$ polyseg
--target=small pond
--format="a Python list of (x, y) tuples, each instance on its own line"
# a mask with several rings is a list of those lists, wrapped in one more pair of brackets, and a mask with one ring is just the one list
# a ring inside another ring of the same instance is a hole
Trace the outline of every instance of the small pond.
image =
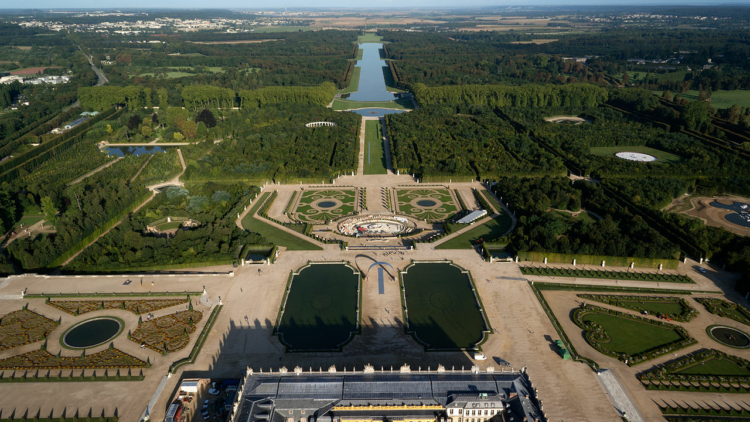
[(438, 204), (434, 201), (430, 200), (419, 200), (416, 204), (422, 207), (433, 207), (437, 205)]
[(90, 319), (72, 327), (64, 334), (62, 340), (67, 347), (74, 348), (85, 348), (100, 345), (116, 337), (122, 330), (123, 326), (120, 320), (110, 317), (102, 317), (100, 318)]
[(747, 334), (737, 329), (730, 327), (717, 325), (715, 326), (709, 327), (708, 332), (711, 337), (716, 341), (727, 346), (738, 348), (745, 348), (750, 347), (750, 336)]
[(724, 216), (725, 219), (731, 223), (744, 227), (750, 227), (750, 208), (747, 204), (740, 202), (733, 202), (731, 205), (723, 204), (717, 201), (713, 201), (710, 205), (713, 207), (733, 211), (735, 211)]
[(337, 205), (337, 203), (333, 201), (323, 201), (317, 203), (316, 206), (322, 208), (331, 208)]
[(105, 147), (104, 150), (106, 152), (110, 155), (118, 157), (123, 157), (126, 155), (131, 155), (138, 156), (144, 154), (150, 154), (152, 155), (158, 152), (165, 152), (170, 147), (152, 146), (129, 146), (127, 147)]

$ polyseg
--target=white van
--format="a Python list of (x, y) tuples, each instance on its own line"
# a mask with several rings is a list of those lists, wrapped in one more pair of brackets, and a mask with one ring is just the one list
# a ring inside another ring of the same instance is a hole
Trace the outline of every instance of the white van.
[(482, 353), (476, 352), (478, 353), (474, 353), (474, 359), (482, 361), (487, 359), (485, 355)]

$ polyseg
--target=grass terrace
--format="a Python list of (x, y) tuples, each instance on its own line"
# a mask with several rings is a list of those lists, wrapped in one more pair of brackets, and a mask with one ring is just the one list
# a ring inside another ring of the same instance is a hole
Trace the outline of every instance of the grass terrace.
[(387, 174), (387, 168), (382, 130), (382, 126), (380, 120), (367, 120), (365, 123), (364, 175), (377, 174)]
[(242, 227), (246, 230), (257, 233), (275, 244), (284, 246), (289, 250), (322, 250), (318, 246), (301, 238), (269, 224), (264, 219), (255, 217), (254, 215), (270, 196), (270, 192), (265, 192), (256, 199), (247, 215), (242, 220)]
[(675, 164), (682, 160), (682, 158), (676, 155), (667, 152), (644, 146), (617, 146), (615, 147), (593, 147), (589, 149), (590, 154), (603, 157), (615, 157), (615, 154), (621, 152), (633, 152), (651, 155), (658, 159), (656, 161), (651, 163), (658, 163)]

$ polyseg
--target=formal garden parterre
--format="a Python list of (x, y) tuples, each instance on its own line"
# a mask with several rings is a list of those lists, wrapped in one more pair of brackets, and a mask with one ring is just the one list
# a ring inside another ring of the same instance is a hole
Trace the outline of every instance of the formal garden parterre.
[(633, 271), (602, 270), (600, 269), (582, 269), (558, 267), (546, 266), (520, 266), (521, 272), (525, 275), (530, 275), (556, 277), (567, 277), (618, 280), (629, 280), (662, 282), (683, 283), (695, 284), (689, 276), (681, 274), (659, 273), (653, 273)]
[(131, 340), (159, 352), (165, 354), (179, 350), (185, 347), (190, 341), (189, 335), (196, 330), (195, 324), (201, 320), (203, 315), (200, 311), (191, 310), (183, 311), (146, 321), (140, 322), (138, 328), (127, 337)]
[(46, 303), (53, 307), (75, 316), (82, 315), (89, 312), (93, 312), (98, 310), (117, 309), (125, 310), (133, 313), (137, 315), (143, 314), (189, 302), (189, 298), (173, 299), (143, 299), (121, 300), (103, 300), (99, 301), (89, 300), (84, 301), (76, 300), (68, 300), (64, 301), (56, 300), (51, 300), (48, 298)]
[(572, 316), (574, 323), (583, 329), (585, 338), (588, 344), (601, 353), (617, 359), (625, 363), (630, 367), (697, 343), (683, 327), (596, 306), (583, 304), (574, 311)]
[(59, 324), (55, 321), (29, 310), (25, 308), (5, 315), (0, 320), (0, 350), (4, 350), (32, 343), (46, 339), (50, 332), (56, 328)]
[(676, 297), (650, 296), (618, 295), (588, 294), (578, 294), (577, 296), (583, 299), (593, 300), (615, 306), (629, 309), (637, 311), (643, 314), (645, 312), (660, 318), (683, 322), (689, 321), (698, 314), (697, 310), (689, 305), (685, 299)]
[(427, 187), (423, 188), (397, 188), (396, 193), (398, 213), (422, 220), (435, 221), (442, 221), (446, 220), (459, 211), (459, 207), (452, 194), (448, 189), (440, 187)]
[(681, 357), (638, 374), (637, 379), (649, 390), (660, 390), (706, 392), (726, 392), (747, 394), (750, 390), (750, 361), (743, 358), (712, 349), (705, 349)]
[(80, 356), (68, 357), (60, 354), (54, 355), (43, 349), (29, 352), (0, 360), (0, 370), (11, 369), (93, 369), (116, 368), (146, 368), (150, 366), (149, 363), (110, 346), (108, 349), (93, 354), (87, 355), (84, 350)]
[(750, 310), (739, 304), (716, 298), (707, 298), (695, 298), (695, 300), (704, 306), (708, 312), (718, 315), (722, 317), (732, 319), (746, 325), (750, 325)]
[(304, 190), (294, 211), (294, 217), (300, 221), (315, 224), (322, 224), (354, 213), (357, 191), (354, 189), (319, 189), (314, 190)]

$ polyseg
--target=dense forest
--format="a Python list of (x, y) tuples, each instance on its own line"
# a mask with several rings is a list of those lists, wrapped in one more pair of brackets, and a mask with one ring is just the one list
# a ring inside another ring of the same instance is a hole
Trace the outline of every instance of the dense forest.
[(468, 176), (472, 179), (492, 179), (509, 174), (561, 174), (564, 170), (561, 161), (545, 151), (523, 134), (519, 134), (508, 122), (497, 117), (494, 113), (483, 107), (470, 107), (428, 106), (409, 113), (388, 115), (388, 134), (393, 146), (392, 150), (394, 167), (411, 174), (416, 174), (426, 181), (453, 176)]
[[(243, 246), (247, 244), (268, 244), (269, 242), (258, 235), (240, 230), (235, 223), (236, 215), (260, 190), (256, 187), (251, 187), (241, 184), (220, 184), (210, 183), (180, 187), (170, 187), (159, 194), (138, 212), (128, 217), (108, 234), (78, 256), (67, 268), (76, 271), (123, 271), (152, 266), (189, 265), (193, 263), (224, 262), (238, 259)], [(188, 218), (194, 221), (195, 227), (165, 227), (163, 232), (151, 232), (146, 228), (151, 224), (166, 221), (167, 217), (174, 219)]]
[[(184, 176), (186, 180), (243, 181), (251, 183), (261, 183), (272, 180), (284, 183), (297, 183), (301, 180), (315, 182), (328, 181), (337, 174), (347, 174), (356, 170), (360, 119), (356, 114), (335, 112), (322, 106), (289, 104), (277, 104), (255, 109), (247, 109), (227, 114), (224, 120), (216, 127), (223, 132), (224, 141), (216, 145), (203, 143), (183, 150), (188, 160), (188, 167)], [(307, 128), (304, 124), (315, 121), (327, 121), (337, 124), (333, 127)]]
[[(518, 223), (515, 229), (509, 236), (509, 248), (514, 252), (527, 251), (655, 258), (673, 258), (679, 254), (679, 248), (649, 226), (644, 220), (610, 198), (596, 185), (580, 182), (571, 185), (569, 178), (500, 178), (492, 190), (517, 213)], [(592, 211), (602, 218), (593, 222), (583, 219), (564, 217), (564, 213), (548, 212), (554, 210), (578, 211), (582, 205), (588, 211)]]

